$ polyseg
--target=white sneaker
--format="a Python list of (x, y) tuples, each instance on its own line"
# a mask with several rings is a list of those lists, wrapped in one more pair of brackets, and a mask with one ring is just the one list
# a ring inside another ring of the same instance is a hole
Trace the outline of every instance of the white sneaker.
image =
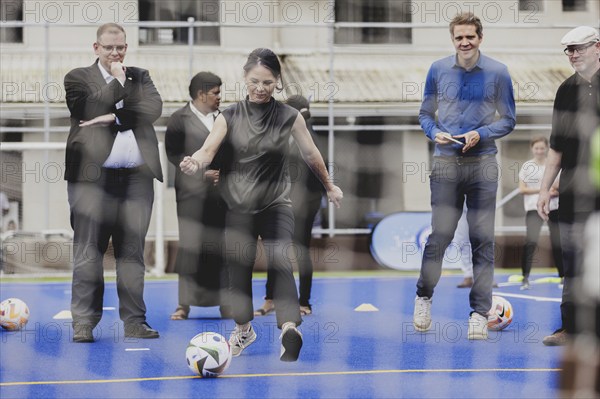
[(468, 327), (468, 340), (486, 340), (488, 337), (488, 319), (478, 313), (474, 312), (469, 316)]
[(421, 332), (425, 332), (429, 330), (431, 326), (431, 310), (432, 300), (426, 297), (418, 297), (418, 295), (415, 299), (415, 304), (413, 318), (413, 324), (416, 330)]
[(282, 327), (282, 332), (280, 336), (281, 342), (281, 347), (280, 360), (283, 361), (292, 362), (297, 360), (301, 349), (303, 344), (301, 332), (297, 329), (295, 323), (291, 322), (286, 322)]
[(250, 323), (248, 328), (244, 331), (242, 326), (236, 325), (236, 326), (229, 339), (229, 344), (231, 348), (233, 358), (240, 355), (242, 351), (256, 340), (257, 336)]

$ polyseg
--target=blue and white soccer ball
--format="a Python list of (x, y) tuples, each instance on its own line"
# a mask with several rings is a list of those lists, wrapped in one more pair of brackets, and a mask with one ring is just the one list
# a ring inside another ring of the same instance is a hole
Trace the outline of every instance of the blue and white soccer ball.
[(222, 335), (212, 332), (207, 332), (198, 334), (190, 340), (189, 344), (186, 350), (186, 356), (188, 367), (195, 373), (205, 377), (216, 377), (223, 373), (230, 365), (232, 357), (231, 349), (229, 343)]

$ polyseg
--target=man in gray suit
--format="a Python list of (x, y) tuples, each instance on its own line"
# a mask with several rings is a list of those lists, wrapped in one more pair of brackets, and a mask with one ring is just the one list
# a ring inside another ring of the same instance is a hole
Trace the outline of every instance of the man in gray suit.
[(171, 316), (171, 320), (183, 320), (188, 318), (191, 306), (219, 306), (222, 317), (227, 318), (231, 316), (231, 310), (227, 303), (227, 293), (229, 278), (221, 252), (222, 248), (226, 209), (218, 188), (220, 152), (205, 173), (204, 178), (186, 175), (180, 170), (179, 165), (185, 156), (194, 152), (201, 148), (209, 134), (219, 113), (222, 81), (218, 76), (210, 72), (203, 71), (196, 74), (191, 80), (189, 87), (190, 102), (172, 114), (167, 125), (165, 137), (165, 147), (168, 159), (176, 167), (175, 180), (179, 234), (179, 243), (175, 265), (175, 270), (179, 275), (179, 293), (178, 306)]
[(72, 70), (65, 77), (66, 102), (71, 114), (71, 129), (67, 140), (65, 177), (67, 181), (71, 224), (74, 231), (73, 257), (74, 263), (71, 306), (75, 342), (94, 342), (92, 331), (101, 319), (104, 292), (103, 257), (111, 237), (115, 253), (120, 317), (125, 325), (125, 337), (142, 338), (158, 338), (159, 334), (146, 323), (146, 309), (143, 297), (145, 267), (143, 257), (145, 238), (150, 220), (154, 196), (153, 179), (162, 180), (157, 138), (152, 123), (161, 116), (162, 100), (146, 70), (122, 65), (127, 49), (125, 30), (120, 25), (108, 22), (98, 28), (96, 42), (92, 45), (98, 60), (90, 66)]

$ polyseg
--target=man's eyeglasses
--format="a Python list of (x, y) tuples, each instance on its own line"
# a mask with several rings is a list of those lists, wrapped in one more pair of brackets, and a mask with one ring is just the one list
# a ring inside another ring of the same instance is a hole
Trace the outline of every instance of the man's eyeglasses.
[(571, 56), (575, 54), (575, 52), (576, 52), (581, 55), (585, 53), (588, 48), (593, 46), (597, 44), (599, 42), (592, 42), (585, 45), (568, 47), (564, 49), (564, 52), (567, 56)]
[(106, 52), (111, 53), (115, 50), (119, 53), (123, 53), (127, 48), (127, 45), (119, 45), (115, 46), (111, 45), (103, 45), (99, 43), (97, 43), (99, 46), (103, 48)]

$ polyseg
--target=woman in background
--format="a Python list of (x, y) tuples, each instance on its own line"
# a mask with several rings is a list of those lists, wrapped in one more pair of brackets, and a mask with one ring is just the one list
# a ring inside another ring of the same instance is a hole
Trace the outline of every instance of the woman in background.
[[(519, 190), (524, 196), (524, 205), (526, 213), (526, 239), (522, 262), (522, 270), (523, 278), (521, 290), (530, 289), (529, 277), (543, 222), (537, 212), (537, 204), (542, 178), (544, 174), (548, 148), (548, 141), (544, 136), (533, 137), (530, 143), (530, 148), (534, 158), (524, 163), (519, 173)], [(558, 190), (558, 176), (551, 190), (552, 198), (550, 204), (550, 211), (548, 223), (552, 248), (553, 259), (560, 278), (564, 276), (563, 272), (562, 257), (558, 220), (558, 209), (559, 205)]]
[[(321, 201), (325, 191), (321, 183), (303, 160), (296, 142), (292, 140), (290, 149), (291, 199), (295, 222), (294, 239), (299, 276), (299, 296), (300, 312), (302, 316), (313, 314), (310, 302), (313, 272), (313, 265), (310, 253), (310, 244), (312, 236), (312, 229), (315, 218), (321, 206)], [(309, 121), (311, 116), (309, 102), (304, 96), (294, 95), (289, 97), (286, 103), (299, 111), (306, 122), (307, 127), (314, 139), (314, 132)], [(254, 316), (263, 316), (271, 312), (275, 309), (273, 301), (273, 271), (269, 270), (267, 276), (265, 301), (261, 308), (255, 309)]]

